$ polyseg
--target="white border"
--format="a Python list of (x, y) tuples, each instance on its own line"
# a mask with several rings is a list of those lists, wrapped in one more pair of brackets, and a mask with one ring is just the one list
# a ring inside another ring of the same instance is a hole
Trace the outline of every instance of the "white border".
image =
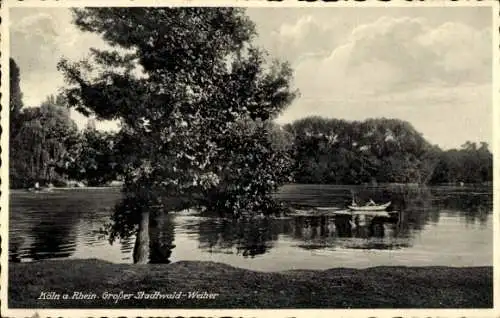
[(7, 297), (8, 275), (8, 233), (9, 217), (8, 213), (9, 201), (9, 168), (8, 170), (9, 146), (9, 98), (10, 85), (9, 76), (9, 59), (10, 55), (9, 42), (10, 36), (8, 31), (9, 23), (9, 10), (5, 3), (0, 6), (0, 12), (2, 20), (1, 26), (1, 38), (0, 42), (1, 56), (1, 84), (0, 89), (2, 93), (0, 102), (1, 106), (0, 126), (2, 131), (0, 140), (1, 142), (1, 150), (0, 157), (1, 161), (0, 184), (0, 234), (2, 238), (1, 243), (1, 247), (0, 262), (1, 266), (0, 277), (1, 286), (0, 291), (0, 314), (6, 313), (6, 301)]
[[(2, 129), (1, 142), (2, 148), (1, 157), (2, 167), (1, 171), (0, 200), (1, 213), (0, 218), (0, 229), (2, 236), (1, 248), (3, 252), (0, 256), (1, 264), (1, 287), (0, 291), (1, 301), (0, 314), (5, 317), (29, 317), (37, 314), (41, 317), (112, 317), (125, 316), (129, 317), (146, 316), (184, 317), (195, 316), (215, 317), (220, 316), (243, 317), (330, 317), (334, 316), (347, 317), (463, 317), (500, 317), (499, 304), (499, 274), (497, 268), (500, 264), (498, 257), (498, 249), (500, 245), (500, 237), (499, 232), (500, 220), (497, 216), (500, 199), (500, 159), (498, 155), (500, 148), (500, 110), (498, 105), (500, 88), (499, 83), (500, 40), (499, 29), (499, 2), (494, 0), (478, 1), (458, 1), (434, 0), (430, 2), (395, 0), (388, 2), (375, 0), (360, 2), (354, 0), (333, 2), (300, 2), (296, 0), (284, 0), (280, 2), (269, 2), (265, 0), (138, 0), (108, 0), (101, 2), (93, 0), (26, 0), (20, 1), (4, 0), (0, 11), (2, 19), (1, 30), (1, 59), (2, 73), (1, 82), (2, 98), (1, 125)], [(494, 309), (395, 309), (391, 310), (371, 309), (299, 309), (267, 310), (231, 309), (226, 310), (200, 309), (187, 310), (175, 309), (119, 309), (107, 310), (81, 309), (77, 310), (67, 309), (7, 309), (8, 275), (8, 217), (9, 191), (8, 174), (9, 88), (9, 8), (18, 7), (38, 7), (42, 8), (59, 7), (82, 7), (85, 6), (99, 7), (178, 6), (192, 6), (277, 7), (408, 7), (492, 7), (492, 18), (493, 81), (492, 89), (493, 105), (493, 139), (492, 151), (494, 155), (494, 171), (493, 194), (494, 209), (493, 213), (494, 281)]]
[(356, 7), (360, 8), (367, 7), (401, 7), (399, 8), (417, 7), (497, 7), (496, 1), (482, 0), (469, 1), (447, 0), (434, 0), (430, 3), (423, 0), (391, 0), (389, 3), (384, 0), (338, 0), (338, 2), (321, 2), (324, 0), (314, 0), (317, 2), (308, 2), (296, 0), (284, 0), (281, 2), (270, 0), (106, 0), (103, 2), (94, 2), (89, 0), (6, 0), (2, 5), (12, 8), (16, 8), (27, 7), (31, 8), (86, 7), (180, 7), (184, 6), (199, 7), (216, 7), (227, 6), (231, 7), (268, 8), (277, 7), (298, 8), (307, 7), (311, 8), (326, 7)]
[(499, 241), (500, 220), (498, 217), (498, 209), (500, 202), (500, 159), (499, 155), (500, 147), (500, 109), (499, 105), (500, 99), (499, 93), (500, 93), (499, 77), (500, 63), (500, 13), (499, 2), (495, 1), (492, 7), (492, 65), (492, 77), (493, 81), (492, 90), (492, 114), (493, 142), (492, 149), (494, 157), (493, 176), (493, 227), (494, 231), (493, 236), (493, 246), (494, 250), (493, 259), (494, 301), (494, 307), (496, 310), (496, 316), (499, 316), (499, 301), (500, 297), (498, 297), (500, 291), (498, 267), (500, 265), (498, 257)]

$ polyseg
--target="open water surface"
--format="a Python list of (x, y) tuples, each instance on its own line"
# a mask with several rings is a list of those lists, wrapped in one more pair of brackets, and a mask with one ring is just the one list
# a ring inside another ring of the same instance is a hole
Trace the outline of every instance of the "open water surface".
[[(359, 268), (390, 265), (421, 266), (439, 265), (448, 266), (480, 266), (493, 264), (493, 244), (492, 191), (487, 187), (431, 187), (417, 193), (405, 194), (404, 204), (394, 199), (390, 189), (371, 189), (377, 200), (393, 200), (398, 218), (377, 218), (362, 216), (355, 222), (332, 216), (294, 216), (276, 219), (260, 219), (245, 223), (213, 217), (203, 217), (189, 212), (164, 214), (153, 222), (154, 227), (151, 231), (150, 258), (152, 263), (166, 263), (183, 260), (216, 261), (239, 267), (265, 271), (276, 271), (294, 269), (323, 269), (335, 267)], [(122, 197), (119, 188), (56, 190), (49, 193), (35, 193), (12, 190), (10, 196), (9, 227), (9, 261), (14, 262), (27, 262), (48, 259), (82, 259), (95, 258), (117, 263), (131, 263), (135, 237), (109, 244), (108, 238), (98, 232), (110, 218), (114, 208)], [(350, 200), (353, 187), (322, 185), (290, 185), (282, 188), (276, 196), (283, 201), (304, 207), (332, 206), (345, 207)]]

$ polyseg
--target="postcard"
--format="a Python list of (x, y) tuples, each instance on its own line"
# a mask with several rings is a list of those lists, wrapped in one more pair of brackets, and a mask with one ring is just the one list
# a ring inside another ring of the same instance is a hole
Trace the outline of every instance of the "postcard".
[(34, 1), (2, 2), (2, 106), (1, 261), (1, 313), (6, 317), (134, 317), (138, 316), (227, 317), (430, 317), (496, 317), (499, 313), (495, 305), (498, 228), (498, 132), (498, 2), (270, 1)]

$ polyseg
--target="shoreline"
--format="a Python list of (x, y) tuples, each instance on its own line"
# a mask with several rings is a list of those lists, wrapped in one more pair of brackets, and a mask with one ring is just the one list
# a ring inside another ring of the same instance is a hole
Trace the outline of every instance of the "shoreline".
[[(493, 304), (493, 266), (469, 267), (445, 267), (441, 266), (421, 267), (385, 266), (360, 269), (342, 268), (333, 268), (325, 270), (292, 270), (276, 272), (261, 272), (234, 267), (221, 263), (197, 261), (180, 261), (169, 264), (151, 264), (147, 265), (115, 264), (95, 259), (82, 260), (49, 260), (31, 263), (9, 263), (9, 308), (270, 308), (491, 308)], [(67, 293), (67, 299), (61, 298)]]
[[(299, 185), (302, 186), (308, 186), (312, 187), (317, 186), (323, 186), (345, 188), (343, 187), (375, 188), (379, 188), (395, 186), (419, 187), (440, 188), (451, 188), (464, 189), (482, 187), (492, 187), (492, 184), (486, 183), (465, 183), (464, 185), (454, 184), (426, 184), (404, 183), (380, 183), (376, 185), (352, 184), (315, 183), (314, 183), (286, 183), (280, 187), (291, 187)], [(122, 188), (123, 185), (116, 184), (116, 185), (87, 186), (78, 187), (72, 186), (61, 186), (59, 187), (55, 186), (50, 189), (56, 190), (63, 189), (61, 190), (84, 189), (105, 189)], [(31, 188), (9, 188), (9, 191), (27, 191)]]

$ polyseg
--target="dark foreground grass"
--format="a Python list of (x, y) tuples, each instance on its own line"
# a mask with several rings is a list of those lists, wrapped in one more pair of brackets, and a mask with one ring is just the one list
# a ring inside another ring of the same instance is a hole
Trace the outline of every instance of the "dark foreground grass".
[[(9, 308), (217, 308), (491, 308), (493, 304), (493, 267), (454, 268), (450, 267), (378, 267), (366, 269), (351, 269), (339, 268), (320, 271), (303, 270), (271, 273), (251, 271), (213, 262), (182, 261), (167, 265), (139, 265), (113, 264), (97, 260), (67, 260), (63, 261), (47, 261), (25, 264), (9, 264)], [(183, 292), (181, 299), (133, 299), (116, 301), (102, 299), (103, 292), (117, 293), (121, 292), (135, 294), (142, 291), (151, 294), (157, 291), (164, 295)], [(196, 291), (220, 294), (214, 299), (189, 299), (187, 293)], [(67, 293), (70, 299), (46, 300), (38, 299), (42, 292), (54, 292), (60, 295)], [(95, 300), (71, 299), (74, 292), (97, 295)]]

